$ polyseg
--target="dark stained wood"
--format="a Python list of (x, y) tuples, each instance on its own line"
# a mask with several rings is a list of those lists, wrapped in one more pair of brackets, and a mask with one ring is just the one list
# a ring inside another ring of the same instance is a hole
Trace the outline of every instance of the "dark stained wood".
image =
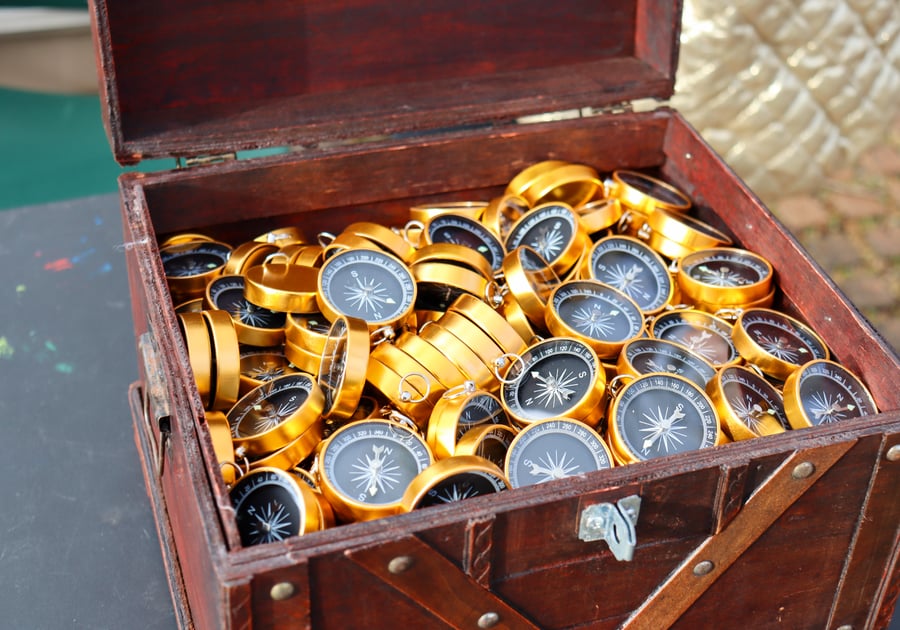
[[(490, 627), (503, 628), (537, 628), (529, 620), (485, 587), (468, 577), (462, 570), (414, 536), (406, 536), (390, 543), (349, 550), (347, 556), (382, 581), (390, 585), (451, 626), (460, 628), (479, 627), (483, 615), (495, 615), (498, 620)], [(402, 560), (407, 561), (397, 569), (394, 564)]]
[(185, 155), (270, 146), (303, 145), (314, 142), (509, 121), (526, 114), (609, 104), (645, 97), (667, 98), (673, 91), (681, 0), (642, 0), (636, 10), (634, 0), (544, 2), (521, 0), (511, 3), (442, 0), (425, 4), (265, 0), (249, 6), (238, 0), (192, 3), (94, 0), (92, 14), (107, 124), (117, 160), (131, 162), (150, 156)]
[(897, 568), (885, 564), (882, 560), (893, 558), (896, 565), (900, 540), (900, 503), (897, 499), (900, 486), (900, 461), (891, 462), (886, 457), (887, 449), (900, 444), (900, 434), (885, 435), (874, 463), (871, 482), (860, 510), (857, 528), (849, 550), (839, 590), (830, 617), (830, 626), (849, 625), (855, 627), (886, 627), (890, 620), (890, 612), (894, 607), (897, 595), (898, 579), (895, 574), (892, 584), (890, 573)]
[[(782, 226), (677, 112), (619, 113), (524, 125), (511, 124), (517, 116), (671, 94), (677, 62), (681, 0), (626, 0), (492, 3), (440, 0), (436, 3), (286, 2), (96, 0), (91, 4), (108, 129), (117, 159), (128, 163), (153, 155), (191, 155), (246, 148), (299, 145), (292, 153), (155, 174), (129, 173), (120, 180), (136, 336), (152, 333), (161, 366), (158, 386), (168, 392), (171, 433), (162, 476), (157, 476), (153, 445), (161, 441), (154, 408), (147, 423), (138, 385), (132, 392), (136, 437), (181, 620), (205, 628), (357, 627), (367, 619), (389, 627), (449, 627), (456, 625), (446, 600), (428, 604), (423, 589), (436, 580), (504, 600), (541, 627), (616, 628), (704, 541), (729, 533), (755, 490), (796, 451), (853, 447), (759, 536), (682, 616), (675, 627), (693, 628), (742, 622), (761, 627), (884, 626), (899, 589), (897, 464), (884, 461), (884, 452), (900, 433), (900, 361)], [(310, 236), (363, 219), (401, 225), (411, 205), (433, 201), (491, 199), (523, 167), (546, 158), (591, 164), (603, 173), (628, 167), (660, 175), (690, 193), (698, 214), (773, 262), (780, 287), (778, 304), (814, 326), (844, 364), (864, 378), (884, 413), (864, 420), (794, 432), (614, 469), (368, 523), (347, 525), (270, 545), (241, 548), (230, 500), (217, 466), (159, 259), (157, 236), (197, 230), (235, 244), (278, 226), (301, 224)], [(587, 543), (578, 538), (579, 515), (586, 506), (635, 494), (642, 498), (634, 560), (619, 563), (603, 541)], [(442, 575), (403, 585), (385, 583), (384, 559), (410, 546), (444, 569)], [(294, 585), (292, 597), (273, 601), (271, 588), (284, 581)], [(154, 376), (141, 365), (142, 384)]]

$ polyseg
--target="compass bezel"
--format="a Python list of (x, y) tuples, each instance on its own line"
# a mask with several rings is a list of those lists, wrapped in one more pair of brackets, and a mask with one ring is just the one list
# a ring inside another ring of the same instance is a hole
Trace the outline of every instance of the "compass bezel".
[[(513, 362), (507, 371), (501, 384), (501, 401), (512, 422), (520, 428), (550, 417), (565, 417), (581, 421), (591, 426), (596, 426), (602, 415), (601, 402), (606, 389), (606, 375), (598, 357), (592, 348), (581, 340), (570, 337), (553, 337), (532, 345), (521, 354), (518, 360)], [(518, 399), (525, 380), (524, 375), (530, 373), (536, 365), (557, 361), (564, 356), (575, 357), (584, 364), (586, 373), (584, 387), (580, 396), (569, 404), (553, 411), (536, 414), (531, 411), (528, 402)]]
[[(689, 379), (669, 373), (650, 373), (636, 378), (627, 383), (611, 400), (608, 415), (608, 438), (613, 451), (621, 463), (634, 463), (666, 456), (676, 456), (687, 452), (721, 444), (726, 440), (725, 436), (721, 429), (720, 422), (714, 405), (708, 394)], [(702, 435), (699, 441), (692, 446), (675, 450), (669, 453), (647, 457), (631, 444), (627, 429), (624, 425), (625, 419), (625, 412), (641, 398), (657, 392), (663, 392), (672, 399), (679, 398), (695, 410), (701, 423)]]
[(819, 359), (806, 363), (789, 376), (784, 385), (784, 405), (788, 421), (794, 429), (808, 428), (826, 424), (811, 417), (807, 404), (809, 395), (805, 388), (811, 378), (820, 377), (830, 380), (843, 390), (844, 394), (852, 398), (855, 404), (861, 409), (867, 407), (866, 412), (837, 420), (841, 422), (879, 413), (877, 405), (868, 389), (860, 378), (844, 366), (832, 360)]
[[(413, 478), (435, 462), (433, 454), (423, 438), (407, 427), (389, 420), (370, 419), (351, 423), (338, 429), (323, 442), (318, 454), (317, 476), (322, 493), (332, 505), (336, 514), (344, 521), (368, 521), (400, 513), (404, 510), (401, 502), (403, 493)], [(371, 440), (386, 440), (405, 449), (417, 469), (413, 472), (402, 471), (406, 478), (398, 480), (403, 484), (403, 491), (391, 493), (397, 497), (389, 501), (367, 502), (358, 499), (359, 493), (346, 488), (334, 473), (336, 463), (348, 445)]]

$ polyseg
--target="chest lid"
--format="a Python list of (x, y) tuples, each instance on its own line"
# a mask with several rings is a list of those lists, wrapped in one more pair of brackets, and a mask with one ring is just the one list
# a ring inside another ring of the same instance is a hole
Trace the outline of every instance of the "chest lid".
[(670, 97), (673, 92), (682, 0), (511, 0), (499, 3), (482, 0), (430, 0), (426, 2), (390, 2), (367, 0), (90, 0), (106, 126), (116, 159), (124, 164), (152, 157), (186, 156), (396, 134), (413, 134), (464, 126), (508, 124), (525, 115), (589, 107), (600, 108), (637, 99)]

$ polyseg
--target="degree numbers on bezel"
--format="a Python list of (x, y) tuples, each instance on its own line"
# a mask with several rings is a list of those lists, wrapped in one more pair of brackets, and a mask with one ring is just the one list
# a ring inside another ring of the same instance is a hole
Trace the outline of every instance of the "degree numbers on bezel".
[(652, 337), (673, 342), (686, 348), (709, 362), (716, 368), (735, 362), (739, 357), (731, 337), (732, 326), (723, 320), (699, 311), (673, 311), (656, 316), (650, 327), (650, 333)]
[(433, 243), (450, 243), (464, 246), (475, 251), (487, 260), (494, 272), (500, 270), (505, 253), (502, 243), (492, 234), (488, 228), (479, 222), (464, 216), (449, 214), (435, 216), (428, 224), (428, 239)]
[(793, 427), (798, 429), (857, 418), (878, 413), (874, 399), (858, 377), (841, 365), (832, 361), (819, 359), (808, 363), (792, 374), (785, 383), (785, 405), (788, 410), (788, 420)]
[(749, 251), (720, 247), (697, 252), (679, 260), (680, 271), (694, 280), (705, 285), (724, 288), (733, 287), (743, 287), (761, 283), (771, 280), (772, 268), (765, 260)]
[(351, 423), (338, 430), (329, 438), (320, 454), (320, 475), (346, 500), (352, 503), (378, 505), (383, 506), (398, 503), (411, 480), (433, 462), (432, 454), (423, 439), (404, 426), (389, 421), (368, 420)]
[(584, 343), (575, 339), (560, 337), (539, 342), (527, 349), (521, 356), (521, 361), (514, 362), (506, 374), (501, 390), (503, 402), (516, 420), (530, 422), (552, 417), (566, 416), (591, 394), (597, 385), (599, 362), (594, 352)]
[(549, 307), (555, 310), (559, 318), (572, 330), (591, 339), (604, 342), (623, 342), (640, 334), (644, 326), (643, 315), (637, 305), (618, 290), (593, 281), (576, 281), (563, 282), (554, 291)]
[(577, 235), (578, 224), (577, 217), (568, 205), (557, 203), (551, 203), (534, 209), (522, 217), (512, 228), (506, 239), (506, 251), (512, 251), (521, 245), (527, 245), (537, 252), (548, 265), (552, 265), (566, 250)]
[(612, 236), (597, 241), (592, 248), (589, 257), (589, 276), (621, 291), (634, 300), (645, 314), (652, 314), (658, 312), (671, 300), (674, 289), (672, 278), (663, 259), (648, 246), (636, 239), (623, 236)]
[(614, 401), (609, 420), (612, 441), (619, 448), (624, 448), (628, 460), (639, 461), (675, 454), (715, 445), (719, 438), (718, 420), (711, 401), (699, 387), (683, 377), (667, 374), (652, 373), (638, 378), (624, 386)]
[(686, 378), (703, 388), (716, 374), (715, 368), (707, 361), (700, 356), (681, 346), (672, 342), (661, 339), (639, 338), (631, 341), (623, 347), (621, 355), (621, 362), (626, 362), (628, 366), (640, 375), (656, 372), (675, 374)]
[(513, 440), (508, 449), (505, 470), (510, 486), (514, 488), (543, 483), (612, 467), (613, 462), (607, 447), (598, 433), (583, 423), (567, 418), (552, 418), (536, 422), (523, 429)]
[(333, 310), (341, 314), (362, 319), (371, 325), (389, 324), (401, 319), (411, 311), (416, 295), (415, 283), (407, 267), (397, 258), (381, 251), (360, 249), (343, 251), (329, 258), (320, 270), (318, 298), (325, 301)]
[(737, 325), (742, 327), (752, 341), (767, 354), (783, 362), (800, 366), (810, 361), (829, 358), (829, 352), (826, 346), (806, 328), (782, 313), (767, 309), (750, 309), (742, 312)]

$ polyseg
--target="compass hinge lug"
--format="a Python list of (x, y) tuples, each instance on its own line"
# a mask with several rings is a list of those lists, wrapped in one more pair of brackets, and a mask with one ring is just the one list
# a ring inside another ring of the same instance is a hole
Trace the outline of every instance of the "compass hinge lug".
[(616, 504), (606, 502), (588, 506), (581, 512), (578, 533), (579, 539), (588, 542), (600, 540), (605, 540), (616, 559), (622, 561), (632, 561), (636, 542), (636, 527), (641, 501), (640, 496), (632, 495), (619, 500)]

